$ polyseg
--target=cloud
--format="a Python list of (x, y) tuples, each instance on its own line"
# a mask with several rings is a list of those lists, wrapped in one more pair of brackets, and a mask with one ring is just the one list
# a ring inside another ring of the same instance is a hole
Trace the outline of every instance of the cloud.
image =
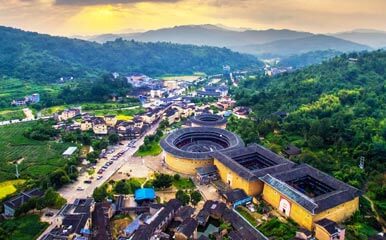
[(117, 4), (121, 4), (140, 3), (144, 2), (163, 3), (169, 3), (178, 2), (182, 0), (55, 0), (55, 5), (72, 5), (79, 6), (98, 5)]

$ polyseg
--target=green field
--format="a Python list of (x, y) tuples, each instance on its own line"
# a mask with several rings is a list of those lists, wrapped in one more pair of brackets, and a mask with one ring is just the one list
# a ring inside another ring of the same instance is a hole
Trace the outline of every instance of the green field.
[(25, 182), (25, 180), (21, 179), (17, 179), (19, 180), (13, 180), (7, 181), (0, 183), (0, 200), (1, 200), (7, 196), (14, 193), (17, 190), (16, 187), (18, 184), (21, 184)]
[(58, 95), (62, 86), (58, 84), (39, 84), (15, 78), (10, 78), (2, 77), (0, 80), (1, 81), (0, 88), (0, 99), (8, 104), (10, 104), (12, 100), (16, 98), (20, 98), (34, 93), (38, 93), (41, 95), (54, 96)]
[(184, 81), (193, 82), (199, 79), (202, 75), (201, 76), (199, 75), (180, 75), (174, 76), (176, 75), (171, 75), (169, 76), (165, 76), (161, 77), (161, 80), (167, 81), (178, 80)]
[(33, 178), (37, 178), (44, 176), (62, 166), (66, 163), (61, 159), (61, 155), (69, 145), (67, 144), (62, 144), (51, 141), (38, 141), (29, 139), (23, 136), (23, 133), (34, 124), (37, 124), (34, 122), (30, 122), (26, 123), (20, 123), (0, 127), (0, 163), (2, 167), (0, 169), (0, 182), (7, 180), (14, 179), (15, 177), (15, 167), (14, 162), (19, 161), (19, 167), (20, 177), (24, 179)]
[(145, 150), (143, 150), (139, 149), (134, 155), (138, 157), (152, 156), (156, 156), (160, 154), (162, 152), (162, 148), (160, 147), (159, 142), (153, 142), (149, 145), (149, 149)]
[(179, 190), (192, 189), (196, 188), (195, 187), (195, 186), (191, 179), (187, 178), (182, 178), (182, 176), (179, 180), (173, 179), (173, 186)]
[(12, 109), (0, 110), (0, 121), (4, 121), (8, 120), (19, 119), (19, 120), (25, 118), (25, 116), (22, 109), (18, 108), (14, 108), (16, 109)]
[(9, 240), (29, 240), (36, 239), (47, 227), (49, 223), (40, 222), (39, 215), (26, 215), (13, 219), (4, 221), (0, 223), (0, 239)]
[[(99, 115), (114, 115), (121, 116), (121, 118), (125, 118), (135, 116), (133, 115), (141, 113), (145, 110), (136, 103), (82, 103), (84, 104), (63, 105), (46, 108), (41, 111), (42, 115), (45, 116), (52, 115), (52, 114), (63, 110), (67, 108), (76, 107), (81, 107), (84, 112), (88, 112), (92, 114)], [(121, 119), (124, 120), (126, 119)]]

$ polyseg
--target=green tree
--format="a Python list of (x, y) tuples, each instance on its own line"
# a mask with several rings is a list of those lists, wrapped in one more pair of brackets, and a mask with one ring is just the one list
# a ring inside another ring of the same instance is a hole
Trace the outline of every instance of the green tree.
[(107, 186), (108, 188), (107, 184), (103, 184), (102, 186), (95, 188), (95, 189), (92, 195), (95, 201), (97, 202), (101, 202), (106, 199), (109, 195), (107, 191)]
[(191, 203), (195, 206), (202, 200), (202, 196), (200, 192), (198, 191), (192, 191), (190, 195)]
[(154, 180), (153, 179), (153, 184), (156, 189), (163, 189), (168, 188), (172, 186), (173, 178), (172, 176), (166, 174), (160, 173), (162, 174), (157, 174)]
[(108, 140), (109, 138), (109, 143), (112, 144), (117, 144), (119, 142), (119, 138), (118, 134), (114, 133), (113, 133), (109, 135)]
[(114, 191), (119, 194), (129, 194), (131, 191), (130, 185), (124, 180), (121, 180), (117, 182), (114, 186)]
[(175, 197), (180, 201), (182, 205), (187, 205), (190, 201), (190, 197), (186, 192), (182, 190), (178, 190), (176, 193)]

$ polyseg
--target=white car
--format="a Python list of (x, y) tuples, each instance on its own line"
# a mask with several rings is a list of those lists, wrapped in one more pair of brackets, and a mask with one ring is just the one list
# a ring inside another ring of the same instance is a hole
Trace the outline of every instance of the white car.
[(77, 191), (83, 191), (85, 189), (81, 187), (79, 187), (78, 186)]
[(250, 203), (245, 206), (250, 210), (248, 211), (255, 212), (256, 212), (256, 208), (255, 208), (254, 204)]

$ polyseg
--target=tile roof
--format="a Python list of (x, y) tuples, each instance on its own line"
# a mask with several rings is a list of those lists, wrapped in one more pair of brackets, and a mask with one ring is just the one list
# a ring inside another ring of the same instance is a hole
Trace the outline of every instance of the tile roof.
[(188, 219), (187, 217), (177, 229), (177, 232), (179, 232), (186, 236), (186, 237), (190, 238), (192, 236), (198, 225), (198, 221), (190, 217)]
[[(302, 206), (314, 215), (348, 201), (352, 200), (362, 194), (361, 191), (343, 182), (338, 180), (331, 176), (306, 164), (302, 164), (296, 166), (290, 170), (262, 177), (260, 179)], [(305, 176), (311, 176), (331, 189), (331, 191), (322, 194), (315, 197), (310, 197), (291, 186), (287, 182), (298, 179)]]
[[(256, 181), (259, 177), (270, 173), (274, 173), (289, 169), (295, 164), (288, 160), (257, 144), (252, 144), (246, 147), (241, 147), (228, 150), (224, 150), (220, 152), (215, 152), (211, 154), (213, 157), (234, 171), (241, 177), (249, 181)], [(252, 162), (255, 161), (266, 165), (268, 167), (259, 168), (251, 170), (240, 163), (245, 158), (249, 158)]]
[(15, 196), (4, 202), (4, 205), (6, 205), (11, 208), (14, 209), (18, 208), (29, 200), (30, 198), (35, 197), (40, 197), (44, 195), (44, 192), (39, 188), (35, 188), (24, 192), (22, 192), (16, 196)]

